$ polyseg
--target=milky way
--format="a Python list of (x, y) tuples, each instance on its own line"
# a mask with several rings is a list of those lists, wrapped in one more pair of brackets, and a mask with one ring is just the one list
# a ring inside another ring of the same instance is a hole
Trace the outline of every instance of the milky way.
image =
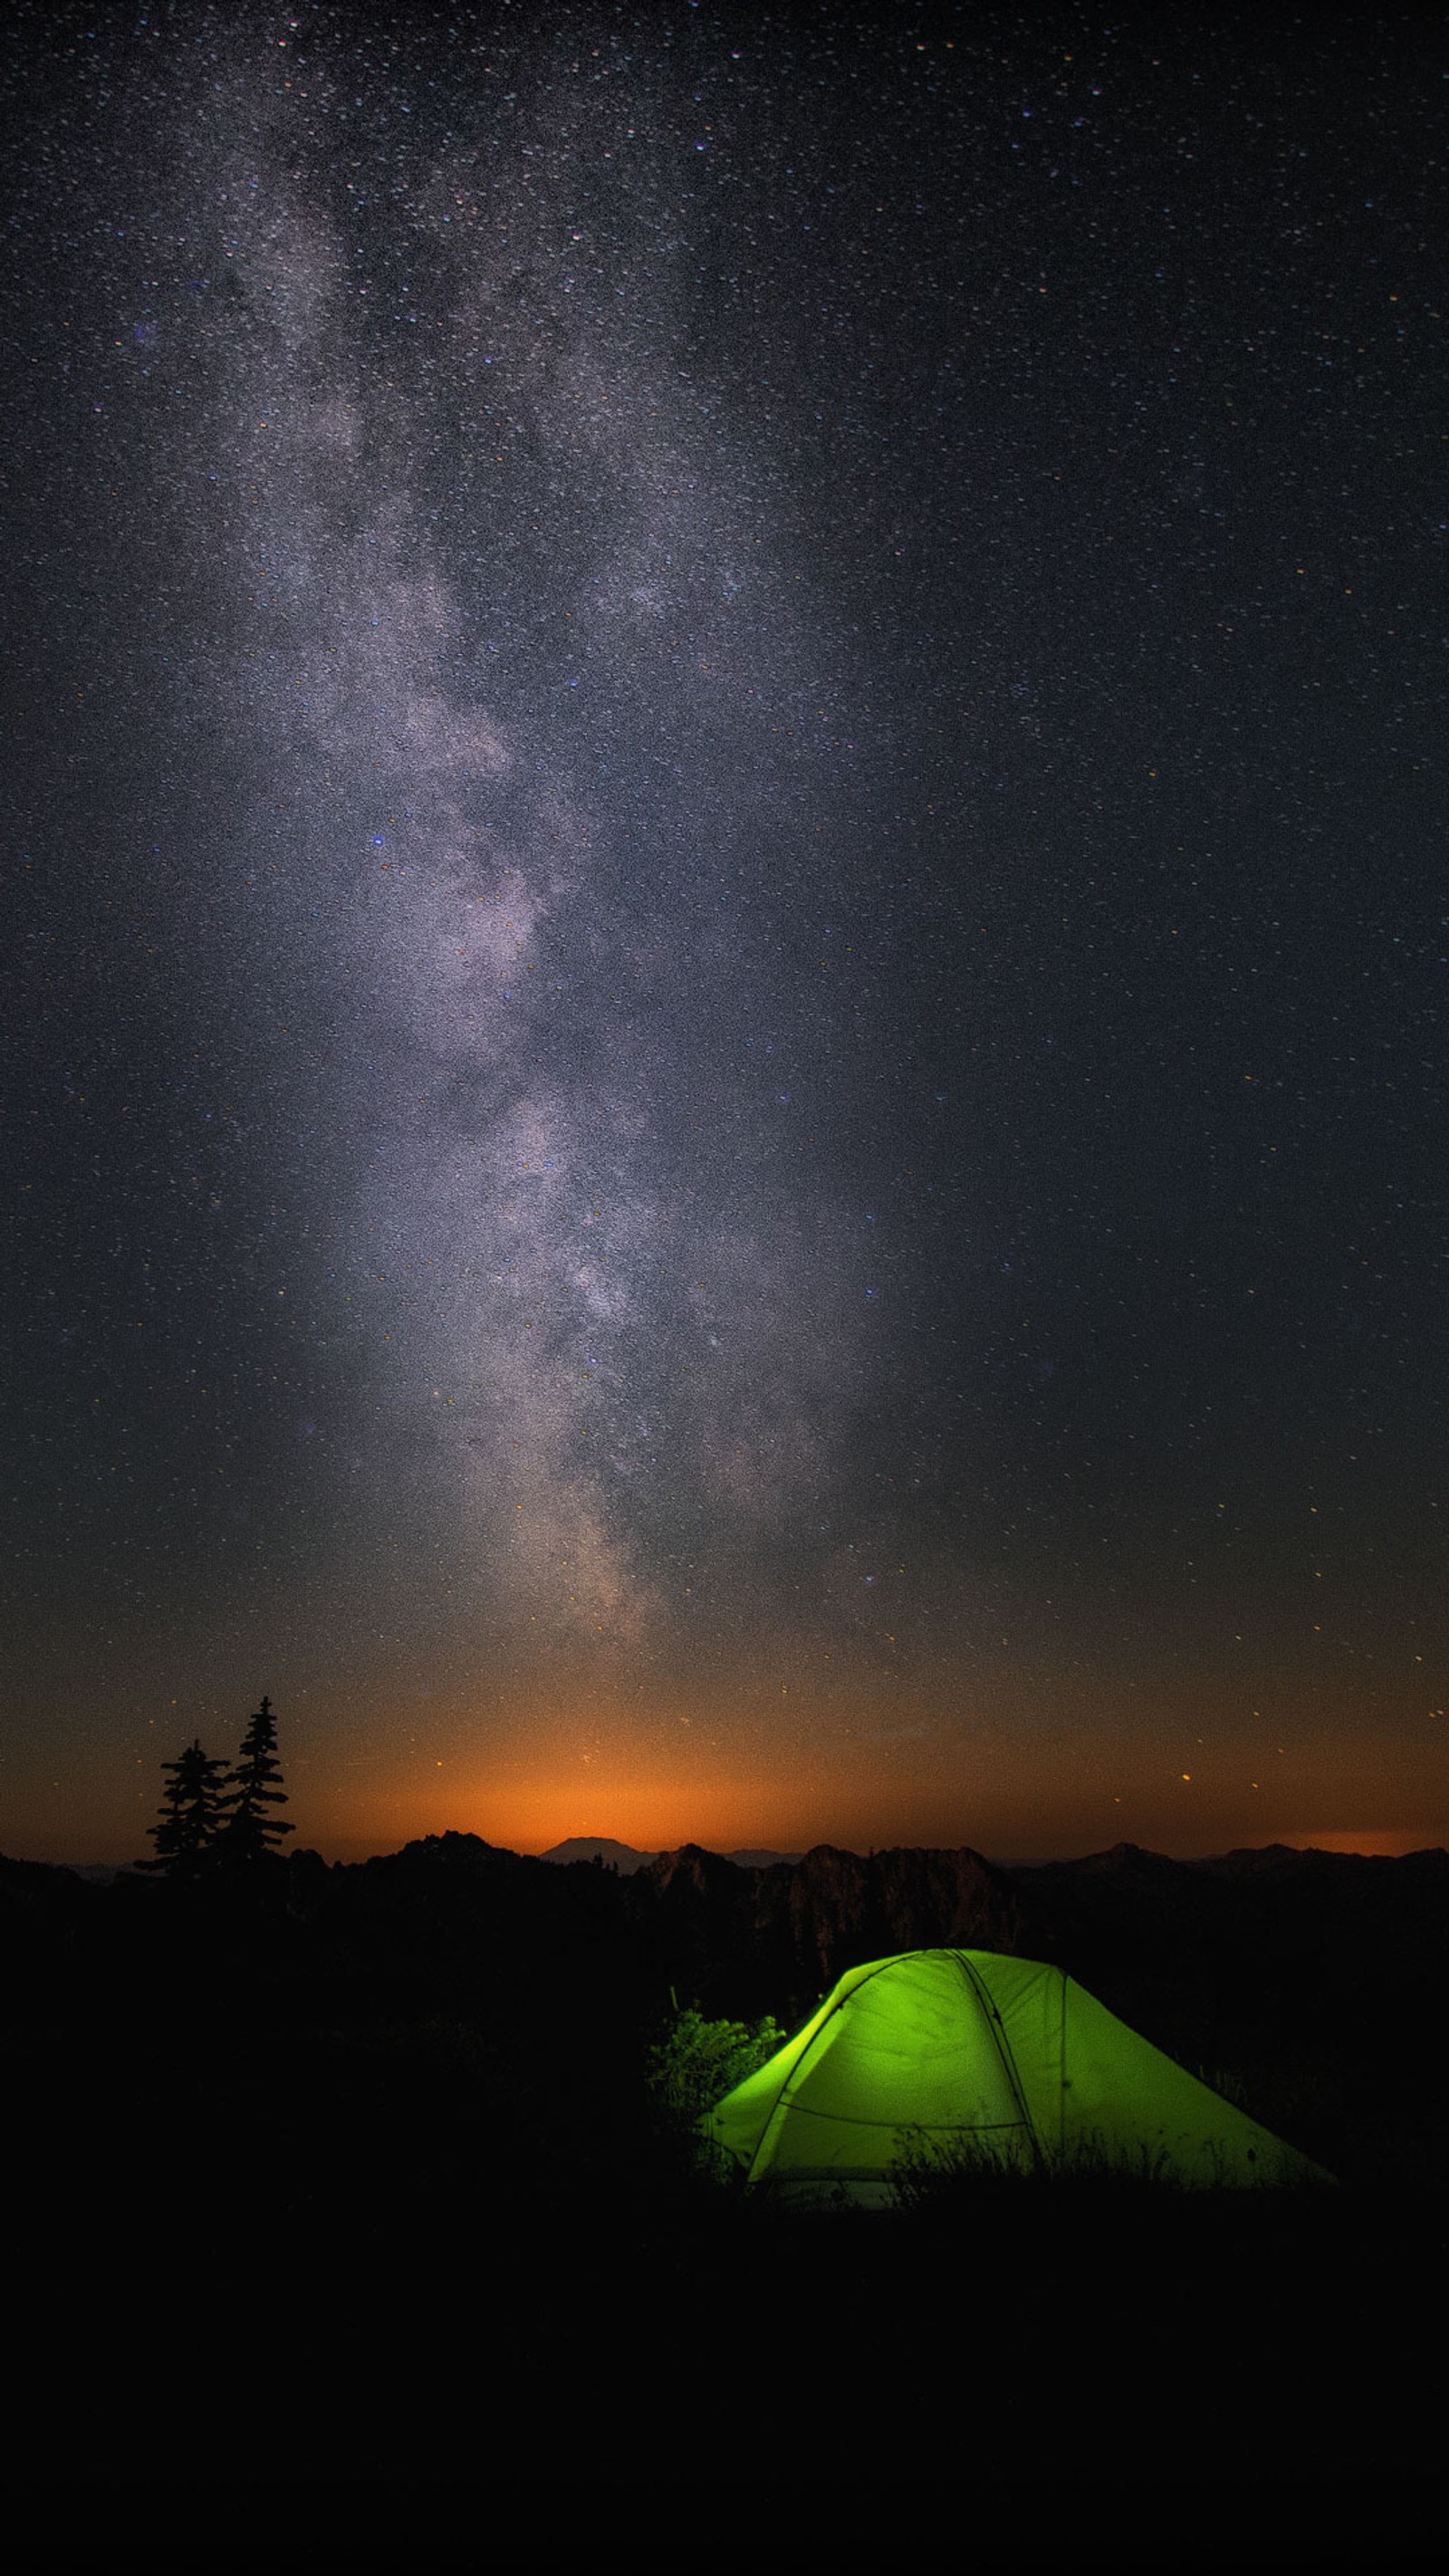
[(794, 1832), (892, 1827), (966, 1838), (1167, 1830), (1168, 1790), (1211, 1783), (1207, 1840), (1253, 1832), (1260, 1771), (1290, 1765), (1269, 1825), (1397, 1825), (1442, 1786), (1442, 1176), (1431, 1133), (1443, 940), (1428, 834), (1443, 782), (1431, 556), (1444, 543), (1425, 427), (1434, 337), (1427, 41), (1369, 33), (1303, 60), (1299, 40), (1089, 31), (1073, 12), (783, 21), (683, 7), (649, 12), (183, 10), (129, 32), (19, 14), (9, 75), (29, 140), (16, 204), (12, 673), (23, 939), (17, 1531), (26, 1815), (148, 1800), (155, 1754), (264, 1684), (292, 1718), (312, 1833), (384, 1833), (335, 1783), (385, 1770), (397, 1819), (447, 1772), (480, 1831), (503, 1770), (598, 1782), (625, 1832), (630, 1781), (708, 1757)]
[[(826, 1106), (833, 1009), (777, 964), (783, 924), (828, 945), (836, 830), (803, 850), (781, 802), (837, 813), (851, 749), (834, 734), (843, 649), (820, 602), (807, 632), (775, 516), (748, 488), (748, 410), (681, 378), (681, 247), (654, 241), (647, 141), (660, 116), (646, 79), (617, 104), (544, 91), (518, 131), (435, 147), (381, 205), (328, 156), (308, 186), (276, 135), (222, 155), (210, 264), (235, 282), (220, 404), (239, 421), (223, 562), (248, 613), (242, 747), (306, 840), (297, 894), (329, 922), (319, 960), (346, 1000), (327, 1036), (321, 1100), (331, 1133), (367, 1131), (346, 1188), (328, 1171), (336, 1265), (364, 1360), (369, 1435), (402, 1447), (446, 1526), (458, 1583), (606, 1656), (648, 1647), (708, 1585), (703, 1562), (790, 1541), (840, 1475), (839, 1443), (869, 1367), (861, 1220), (838, 1171), (813, 1171), (803, 1133)], [(784, 768), (772, 752), (783, 731), (810, 745)], [(748, 1618), (770, 1588), (752, 1561)]]

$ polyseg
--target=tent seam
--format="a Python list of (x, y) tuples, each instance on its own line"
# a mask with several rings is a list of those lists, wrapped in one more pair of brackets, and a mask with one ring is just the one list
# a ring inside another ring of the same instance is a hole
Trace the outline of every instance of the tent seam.
[(1041, 2141), (1024, 2093), (999, 2009), (985, 1984), (973, 1966), (969, 1953), (958, 1949), (954, 1954), (980, 2003), (984, 2004), (993, 2039), (1013, 2096), (1019, 2108), (1038, 2166), (1045, 2162)]

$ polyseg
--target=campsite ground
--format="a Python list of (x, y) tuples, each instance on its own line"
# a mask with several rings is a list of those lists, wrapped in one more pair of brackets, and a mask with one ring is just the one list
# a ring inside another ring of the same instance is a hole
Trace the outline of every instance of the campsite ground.
[(1408, 2221), (1325, 2197), (1313, 2205), (1071, 2204), (1026, 2188), (1006, 2206), (894, 2219), (620, 2204), (548, 2210), (407, 2195), (368, 2232), (318, 2245), (278, 2310), (207, 2330), (177, 2317), (159, 2335), (150, 2260), (92, 2275), (42, 2378), (58, 2402), (47, 2445), (50, 2543), (21, 2564), (325, 2568), (561, 2566), (612, 2534), (637, 2568), (781, 2563), (826, 2549), (843, 2566), (932, 2559), (933, 2517), (1012, 2548), (1016, 2563), (1211, 2568), (1381, 2562), (1413, 2542), (1439, 2440), (1439, 2397), (1416, 2358), (1415, 2321), (1442, 2311), (1445, 2263)]
[(1377, 2563), (1411, 2550), (1441, 2440), (1443, 2381), (1424, 2359), (1449, 2289), (1442, 2197), (1431, 2184), (1437, 2098), (1407, 2062), (1395, 2097), (1377, 2091), (1344, 2184), (1282, 2195), (1164, 2196), (1114, 2183), (969, 2185), (902, 2213), (788, 2213), (705, 2187), (649, 2114), (641, 2074), (667, 1957), (630, 1936), (607, 1874), (440, 1868), (436, 1860), (328, 1882), (311, 1911), (175, 1907), (164, 1893), (14, 1882), (7, 1924), (8, 2052), (20, 2114), (10, 2131), (8, 2343), (25, 2361), (6, 2463), (17, 2567), (373, 2569), (575, 2565), (609, 2535), (635, 2568), (779, 2565), (798, 2554), (853, 2565), (935, 2563), (937, 2516), (1029, 2564), (1223, 2568)]

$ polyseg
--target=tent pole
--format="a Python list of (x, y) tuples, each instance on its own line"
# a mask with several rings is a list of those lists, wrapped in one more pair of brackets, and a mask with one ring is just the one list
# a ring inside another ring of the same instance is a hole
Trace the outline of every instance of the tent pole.
[(986, 2012), (1000, 2060), (1031, 2147), (1036, 2168), (1041, 2171), (1047, 2162), (1022, 2089), (998, 2007), (964, 1951), (956, 1951), (955, 1956)]

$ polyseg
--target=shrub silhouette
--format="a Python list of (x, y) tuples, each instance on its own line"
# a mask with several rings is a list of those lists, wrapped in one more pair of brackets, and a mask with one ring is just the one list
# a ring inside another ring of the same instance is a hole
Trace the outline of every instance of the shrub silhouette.
[(700, 2123), (722, 2096), (768, 2060), (785, 2040), (787, 2033), (768, 2015), (753, 2024), (705, 2017), (694, 2007), (678, 2013), (668, 2033), (647, 2052), (646, 2080), (659, 2127), (689, 2170), (718, 2172), (717, 2158), (701, 2137)]

